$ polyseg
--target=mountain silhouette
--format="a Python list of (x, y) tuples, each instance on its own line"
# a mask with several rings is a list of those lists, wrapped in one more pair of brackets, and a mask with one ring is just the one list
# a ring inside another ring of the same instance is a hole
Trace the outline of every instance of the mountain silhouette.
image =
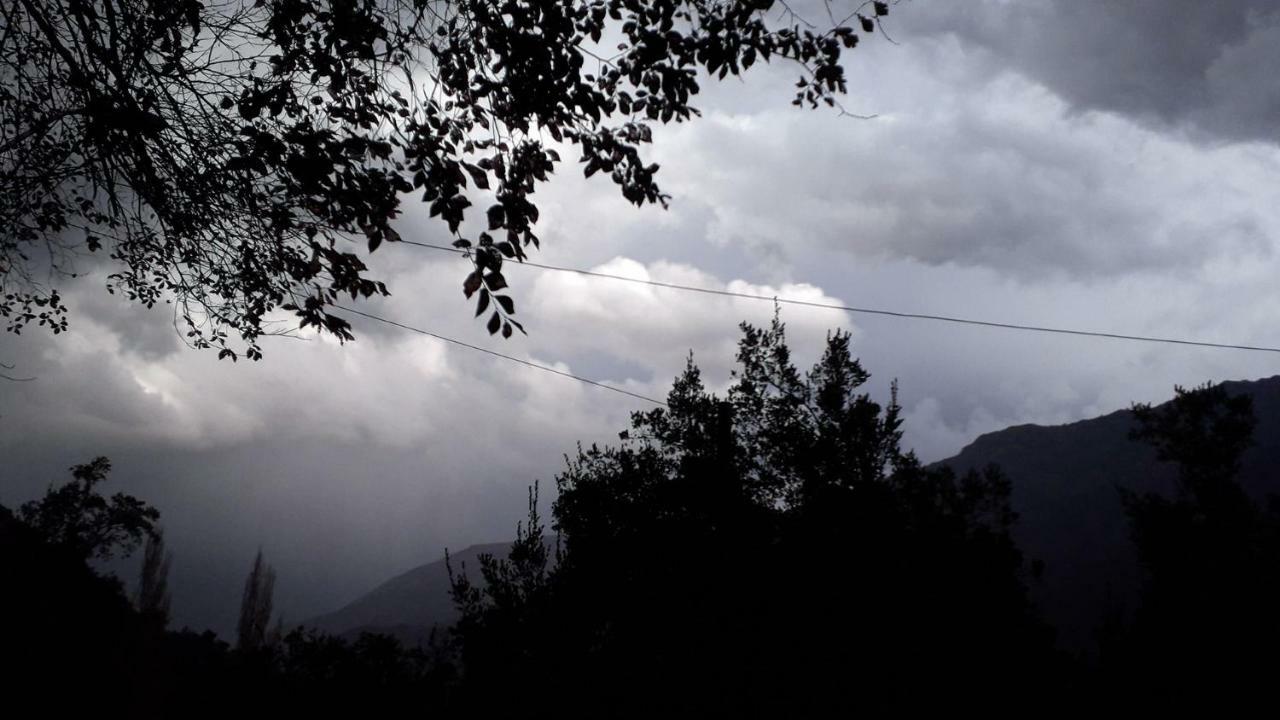
[[(1096, 649), (1097, 632), (1108, 619), (1126, 618), (1137, 605), (1140, 571), (1118, 488), (1172, 495), (1176, 469), (1157, 461), (1152, 447), (1127, 438), (1135, 420), (1131, 411), (1123, 410), (1099, 417), (1057, 426), (1019, 425), (981, 436), (954, 457), (940, 462), (961, 471), (997, 463), (1013, 482), (1012, 507), (1020, 516), (1013, 535), (1028, 558), (1043, 561), (1043, 571), (1032, 593), (1046, 619), (1058, 629), (1060, 646), (1071, 651), (1090, 653)], [(1254, 381), (1231, 381), (1222, 384), (1230, 395), (1252, 395), (1257, 423), (1252, 445), (1242, 457), (1241, 486), (1258, 499), (1280, 492), (1280, 376)]]
[[(414, 568), (383, 583), (366, 594), (336, 611), (304, 621), (300, 625), (351, 639), (363, 632), (381, 633), (394, 636), (410, 647), (426, 644), (433, 629), (450, 626), (459, 617), (450, 595), (450, 581), (445, 559), (441, 559)], [(478, 575), (479, 556), (486, 553), (504, 557), (512, 542), (473, 545), (449, 556), (456, 572), (464, 566), (473, 575)]]
[[(1096, 648), (1097, 632), (1108, 618), (1125, 618), (1137, 605), (1140, 574), (1118, 488), (1172, 493), (1175, 468), (1159, 464), (1151, 447), (1128, 439), (1134, 420), (1131, 410), (1121, 410), (1103, 416), (1057, 426), (1019, 425), (980, 436), (953, 457), (939, 462), (962, 472), (997, 464), (1013, 482), (1012, 505), (1020, 518), (1013, 531), (1027, 558), (1043, 562), (1043, 570), (1032, 584), (1034, 598), (1047, 620), (1058, 629), (1061, 648), (1090, 655)], [(368, 631), (392, 634), (411, 645), (425, 642), (433, 627), (446, 627), (458, 617), (449, 594), (448, 572), (443, 558), (399, 575), (337, 611), (308, 620), (303, 625), (349, 637)], [(1243, 487), (1258, 499), (1280, 491), (1280, 375), (1263, 380), (1224, 382), (1227, 393), (1252, 395), (1257, 423), (1253, 445), (1244, 455), (1240, 480)], [(504, 555), (512, 543), (475, 545), (451, 555), (456, 569), (464, 562), (474, 578), (480, 553)]]

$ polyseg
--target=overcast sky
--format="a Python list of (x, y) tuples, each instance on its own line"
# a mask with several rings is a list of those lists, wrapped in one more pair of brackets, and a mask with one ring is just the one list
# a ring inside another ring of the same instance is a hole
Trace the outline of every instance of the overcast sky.
[[(849, 111), (877, 116), (865, 121), (790, 106), (794, 69), (780, 65), (706, 90), (699, 122), (658, 130), (651, 154), (673, 199), (670, 211), (629, 206), (607, 180), (585, 181), (572, 165), (540, 193), (540, 262), (772, 296), (1009, 322), (1259, 345), (1280, 345), (1280, 196), (1280, 4), (1261, 2), (914, 1), (897, 4), (885, 25), (896, 45), (877, 37), (849, 55)], [(548, 486), (577, 442), (609, 441), (645, 403), (389, 327), (356, 321), (357, 343), (275, 339), (262, 362), (232, 364), (184, 347), (167, 314), (129, 306), (103, 292), (101, 272), (64, 288), (73, 312), (71, 333), (0, 335), (0, 359), (37, 381), (0, 384), (0, 504), (13, 505), (68, 477), (65, 468), (103, 453), (115, 462), (114, 484), (159, 506), (175, 557), (171, 580), (177, 624), (233, 628), (243, 579), (259, 546), (278, 570), (277, 603), (291, 621), (334, 609), (392, 575), (469, 544), (510, 538), (532, 481)], [(982, 433), (1021, 423), (1061, 424), (1172, 395), (1173, 385), (1272, 376), (1280, 356), (1033, 334), (784, 307), (789, 339), (803, 365), (812, 361), (829, 328), (849, 329), (879, 398), (897, 377), (907, 416), (907, 441), (927, 461), (949, 456)], [(384, 246), (372, 259), (395, 294), (369, 311), (654, 397), (662, 397), (691, 350), (713, 387), (727, 386), (740, 321), (767, 322), (772, 305), (519, 268), (506, 272), (530, 337), (490, 340), (461, 293), (462, 259), (409, 246)], [(407, 239), (448, 242), (439, 225), (411, 205), (400, 228)]]

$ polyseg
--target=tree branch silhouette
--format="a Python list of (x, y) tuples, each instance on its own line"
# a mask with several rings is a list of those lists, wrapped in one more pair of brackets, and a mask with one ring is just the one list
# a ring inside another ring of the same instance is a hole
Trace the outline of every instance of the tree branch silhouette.
[(40, 270), (73, 277), (76, 257), (86, 251), (109, 255), (108, 289), (142, 305), (172, 303), (188, 343), (228, 358), (260, 358), (264, 323), (279, 310), (291, 311), (300, 327), (314, 327), (343, 341), (354, 338), (347, 320), (329, 311), (335, 302), (389, 294), (365, 263), (368, 254), (400, 237), (394, 225), (406, 198), (416, 194), (459, 246), (473, 250), (476, 266), (463, 282), (490, 334), (521, 329), (500, 269), (540, 246), (535, 192), (564, 162), (560, 152), (573, 147), (584, 176), (605, 175), (635, 206), (669, 202), (643, 149), (653, 141), (653, 125), (693, 121), (700, 74), (718, 80), (745, 74), (757, 64), (784, 57), (802, 65), (805, 75), (792, 100), (797, 106), (839, 108), (836, 96), (848, 92), (843, 53), (874, 32), (884, 3), (858, 4), (845, 25), (817, 28), (772, 0), (732, 3), (715, 0), (583, 0), (474, 2), (415, 0), (295, 0), (144, 3), (136, 0), (0, 0), (0, 227), (0, 313), (12, 333), (31, 325), (63, 332), (69, 314), (55, 284), (36, 282)]

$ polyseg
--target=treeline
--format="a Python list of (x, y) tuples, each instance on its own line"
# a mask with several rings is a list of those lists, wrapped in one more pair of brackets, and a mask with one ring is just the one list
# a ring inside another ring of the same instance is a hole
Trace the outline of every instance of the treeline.
[[(351, 642), (303, 629), (286, 630), (278, 617), (272, 625), (274, 571), (259, 552), (246, 579), (234, 647), (210, 631), (170, 630), (168, 576), (171, 558), (165, 547), (156, 509), (122, 492), (107, 498), (97, 491), (111, 469), (106, 457), (72, 468), (73, 481), (12, 512), (0, 505), (0, 619), (6, 700), (18, 717), (57, 716), (76, 711), (102, 717), (241, 717), (350, 714), (356, 717), (425, 707), (426, 697), (440, 703), (456, 681), (451, 663), (437, 650), (403, 647), (393, 638), (368, 635)], [(119, 578), (96, 571), (91, 562), (129, 554), (144, 547), (137, 591), (129, 598)]]
[[(153, 509), (125, 495), (103, 500), (92, 488), (106, 476), (105, 460), (74, 468), (75, 482), (0, 519), (8, 587), (2, 621), (14, 627), (5, 655), (29, 658), (20, 686), (50, 703), (121, 707), (137, 715), (409, 712), (450, 717), (805, 717), (969, 710), (991, 715), (1062, 715), (1100, 708), (1133, 712), (1237, 712), (1268, 699), (1280, 659), (1280, 504), (1261, 505), (1235, 479), (1255, 425), (1250, 401), (1210, 386), (1184, 391), (1163, 407), (1137, 406), (1134, 436), (1178, 469), (1177, 491), (1169, 496), (1118, 491), (1130, 520), (1145, 580), (1136, 612), (1099, 618), (1096, 654), (1066, 655), (1028, 597), (1041, 566), (1014, 543), (1009, 481), (996, 467), (963, 475), (923, 464), (903, 448), (896, 394), (883, 406), (862, 390), (870, 377), (851, 353), (848, 335), (835, 333), (815, 367), (802, 373), (791, 360), (781, 323), (744, 327), (733, 384), (723, 398), (707, 391), (692, 360), (672, 388), (666, 407), (636, 414), (616, 446), (580, 448), (556, 482), (550, 539), (532, 488), (528, 516), (508, 557), (482, 557), (479, 568), (450, 567), (460, 622), (426, 647), (406, 648), (392, 638), (367, 635), (354, 642), (271, 624), (273, 572), (259, 554), (246, 582), (236, 648), (208, 634), (167, 631), (166, 560)], [(88, 560), (145, 543), (143, 573), (135, 601), (127, 601), (118, 581), (91, 571)]]

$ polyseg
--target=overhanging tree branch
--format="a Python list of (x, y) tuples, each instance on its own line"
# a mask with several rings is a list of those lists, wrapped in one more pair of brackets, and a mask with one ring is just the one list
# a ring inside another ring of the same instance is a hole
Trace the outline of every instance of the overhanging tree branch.
[[(68, 274), (78, 251), (107, 251), (114, 267), (107, 288), (143, 305), (174, 303), (191, 345), (216, 349), (222, 357), (259, 357), (265, 321), (280, 309), (294, 312), (300, 325), (350, 340), (350, 325), (330, 310), (336, 301), (389, 294), (386, 285), (369, 275), (364, 255), (400, 238), (393, 226), (404, 200), (414, 194), (473, 257), (476, 271), (463, 284), (469, 297), (476, 292), (490, 334), (521, 329), (501, 266), (540, 246), (535, 190), (552, 176), (565, 148), (576, 146), (583, 174), (606, 176), (633, 205), (668, 203), (657, 181), (658, 166), (644, 159), (654, 124), (691, 121), (700, 78), (726, 79), (779, 56), (800, 63), (806, 76), (792, 100), (796, 105), (839, 107), (834, 98), (848, 90), (841, 55), (871, 31), (884, 3), (851, 4), (850, 25), (821, 29), (791, 18), (769, 16), (774, 0), (728, 3), (717, 0), (503, 0), (479, 3), (469, 0), (237, 0), (146, 2), (139, 0), (0, 0), (5, 25), (0, 40), (0, 313), (13, 333), (32, 323), (63, 331), (67, 314), (54, 286), (31, 282), (37, 266)], [(37, 247), (49, 258), (36, 264)]]

